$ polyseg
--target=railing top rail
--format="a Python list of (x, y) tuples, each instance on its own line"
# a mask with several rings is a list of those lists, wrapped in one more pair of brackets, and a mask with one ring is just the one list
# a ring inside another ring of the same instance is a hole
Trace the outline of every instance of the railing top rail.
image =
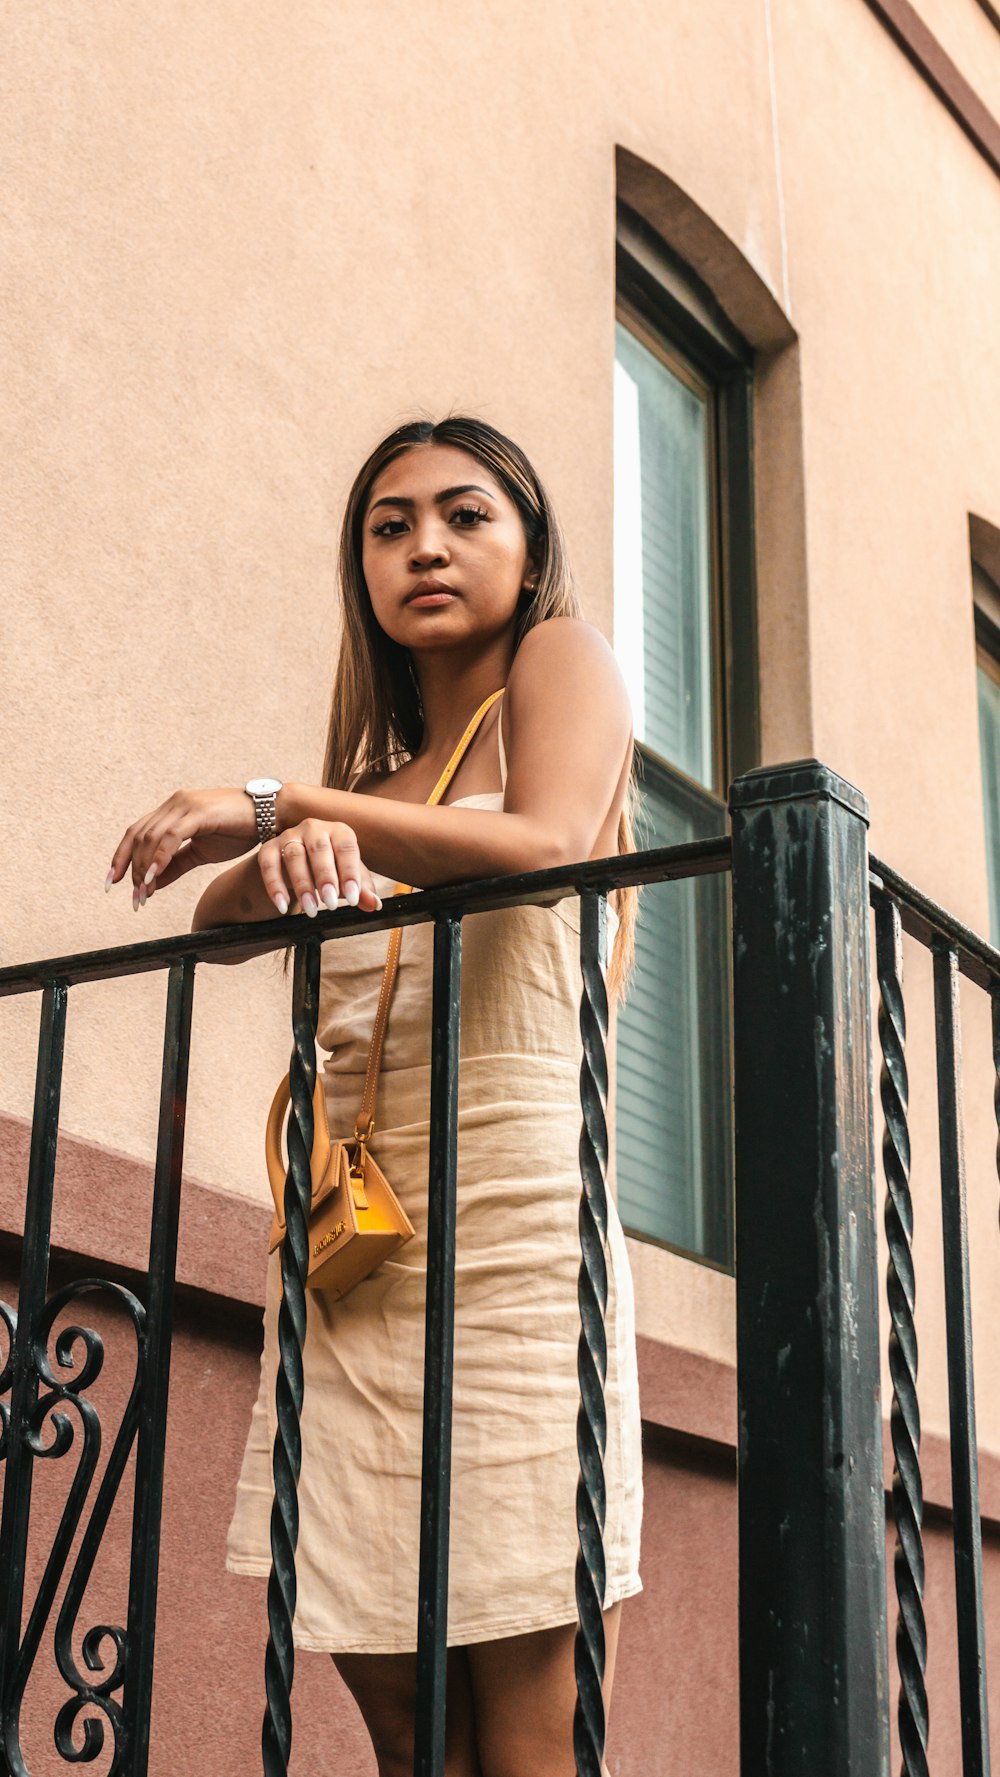
[(389, 896), (378, 914), (357, 911), (348, 907), (321, 913), (314, 919), (301, 915), (207, 929), (144, 942), (7, 966), (0, 970), (0, 998), (39, 990), (55, 980), (70, 985), (155, 971), (187, 957), (202, 961), (238, 952), (241, 960), (275, 951), (315, 936), (324, 941), (362, 932), (426, 922), (445, 912), (469, 914), (559, 898), (578, 893), (722, 873), (731, 867), (731, 840), (724, 836), (560, 866), (551, 869), (448, 885), (422, 891), (418, 896)]
[(959, 971), (988, 992), (1000, 983), (1000, 952), (984, 939), (877, 857), (869, 855), (870, 898), (874, 901), (881, 891), (889, 895), (899, 904), (902, 929), (931, 949), (937, 939), (943, 939), (956, 949)]

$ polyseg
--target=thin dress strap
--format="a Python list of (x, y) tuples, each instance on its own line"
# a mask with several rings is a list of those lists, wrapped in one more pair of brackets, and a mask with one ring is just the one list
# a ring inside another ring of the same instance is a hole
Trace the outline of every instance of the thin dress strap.
[(498, 714), (497, 725), (500, 770), (502, 787), (505, 791), (507, 775), (507, 763), (502, 734), (502, 710), (503, 706), (501, 701), (500, 710)]

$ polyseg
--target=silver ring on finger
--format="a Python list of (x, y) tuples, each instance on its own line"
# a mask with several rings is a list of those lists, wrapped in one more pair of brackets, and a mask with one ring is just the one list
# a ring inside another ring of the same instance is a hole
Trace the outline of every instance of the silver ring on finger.
[(304, 843), (301, 839), (294, 839), (287, 844), (289, 845), (279, 848), (280, 855), (284, 855), (286, 850), (290, 849), (295, 845), (305, 850)]

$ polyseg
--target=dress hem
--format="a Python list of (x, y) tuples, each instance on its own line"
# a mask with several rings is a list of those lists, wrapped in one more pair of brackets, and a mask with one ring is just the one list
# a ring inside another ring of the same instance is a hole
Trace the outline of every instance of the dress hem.
[[(449, 1627), (448, 1646), (462, 1646), (575, 1623), (578, 1619), (575, 1604), (553, 1613), (552, 1608), (528, 1617), (510, 1618), (487, 1622), (483, 1620), (457, 1629)], [(416, 1652), (416, 1643), (412, 1637), (401, 1644), (399, 1640), (352, 1640), (332, 1648), (314, 1637), (297, 1635), (293, 1627), (293, 1644), (298, 1651), (323, 1653), (396, 1654)], [(250, 1558), (226, 1558), (225, 1567), (227, 1572), (248, 1577), (269, 1578), (271, 1562)], [(604, 1610), (644, 1590), (639, 1574), (632, 1574), (627, 1580), (606, 1589)]]

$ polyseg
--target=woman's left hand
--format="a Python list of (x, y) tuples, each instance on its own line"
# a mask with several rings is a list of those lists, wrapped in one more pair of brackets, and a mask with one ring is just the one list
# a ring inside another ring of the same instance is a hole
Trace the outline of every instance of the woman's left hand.
[(199, 790), (177, 790), (153, 811), (130, 824), (115, 850), (105, 885), (107, 890), (131, 870), (134, 907), (141, 906), (155, 887), (166, 886), (197, 865), (227, 862), (255, 848), (258, 839), (254, 803), (242, 787)]
[(257, 859), (265, 889), (281, 915), (289, 909), (289, 895), (309, 917), (315, 917), (321, 905), (335, 909), (340, 897), (365, 911), (379, 911), (382, 904), (371, 873), (362, 861), (354, 828), (343, 822), (308, 817), (262, 844)]

